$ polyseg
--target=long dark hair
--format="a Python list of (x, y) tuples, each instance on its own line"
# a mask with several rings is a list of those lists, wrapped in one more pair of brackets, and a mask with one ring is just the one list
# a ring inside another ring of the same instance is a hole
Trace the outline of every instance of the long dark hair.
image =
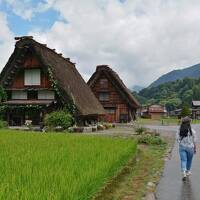
[(183, 137), (187, 137), (188, 135), (188, 131), (190, 134), (191, 135), (192, 135), (192, 131), (190, 122), (188, 121), (186, 122), (182, 122), (180, 128), (180, 135), (183, 139)]

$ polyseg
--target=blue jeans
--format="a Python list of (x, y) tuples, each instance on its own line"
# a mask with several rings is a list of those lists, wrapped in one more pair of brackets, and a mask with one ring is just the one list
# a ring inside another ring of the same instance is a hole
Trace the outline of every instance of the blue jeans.
[(193, 156), (194, 154), (194, 148), (191, 148), (185, 147), (181, 145), (179, 145), (179, 151), (181, 162), (181, 167), (182, 171), (189, 171), (191, 169)]

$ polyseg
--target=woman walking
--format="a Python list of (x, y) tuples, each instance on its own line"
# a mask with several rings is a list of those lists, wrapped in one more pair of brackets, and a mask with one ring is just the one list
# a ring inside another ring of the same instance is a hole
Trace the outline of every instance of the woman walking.
[(179, 151), (181, 163), (182, 176), (183, 174), (182, 180), (185, 181), (187, 176), (190, 176), (191, 174), (191, 168), (192, 164), (193, 156), (196, 152), (196, 132), (191, 127), (191, 123), (190, 125), (191, 119), (188, 117), (187, 117), (182, 118), (182, 119), (179, 131), (177, 133), (177, 141), (179, 144)]

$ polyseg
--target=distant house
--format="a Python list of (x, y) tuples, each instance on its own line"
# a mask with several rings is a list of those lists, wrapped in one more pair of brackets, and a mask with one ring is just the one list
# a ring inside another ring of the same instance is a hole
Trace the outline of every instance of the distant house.
[(176, 109), (171, 111), (170, 110), (169, 115), (170, 117), (181, 118), (181, 113), (182, 109)]
[(0, 84), (5, 88), (8, 97), (7, 101), (3, 103), (7, 108), (5, 117), (7, 120), (10, 126), (19, 126), (24, 124), (26, 120), (32, 120), (33, 125), (38, 125), (43, 119), (45, 114), (54, 110), (56, 110), (66, 106), (73, 112), (77, 122), (81, 124), (86, 121), (97, 120), (99, 116), (105, 114), (105, 111), (77, 70), (74, 63), (71, 62), (69, 58), (65, 58), (60, 54), (56, 53), (54, 49), (50, 49), (45, 45), (37, 42), (31, 37), (26, 36), (15, 39), (17, 40), (14, 51), (5, 66), (0, 75)]
[(152, 105), (142, 108), (141, 113), (141, 117), (153, 119), (159, 119), (167, 114), (167, 112), (164, 106), (160, 105), (159, 105), (155, 104), (157, 105)]
[(128, 122), (135, 119), (136, 117), (136, 112), (140, 105), (120, 78), (116, 72), (106, 65), (101, 65), (97, 66), (96, 71), (89, 80), (88, 83), (89, 86), (92, 90), (103, 106), (107, 113), (106, 116), (106, 121), (111, 122)]
[(200, 119), (200, 101), (192, 101), (192, 118), (195, 119)]

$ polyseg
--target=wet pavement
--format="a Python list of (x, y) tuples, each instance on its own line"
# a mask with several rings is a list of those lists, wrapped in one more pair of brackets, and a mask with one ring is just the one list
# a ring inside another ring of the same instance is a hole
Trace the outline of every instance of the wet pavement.
[[(178, 151), (178, 145), (175, 143), (173, 150), (171, 159), (166, 162), (164, 172), (162, 177), (158, 185), (157, 189), (156, 196), (158, 200), (200, 200), (200, 147), (199, 143), (200, 135), (200, 125), (193, 125), (192, 127), (196, 130), (198, 139), (198, 146), (197, 153), (194, 157), (192, 171), (192, 177), (188, 178), (186, 182), (183, 182), (181, 178), (180, 163)], [(170, 134), (174, 135), (177, 129), (177, 126), (149, 126), (147, 127), (158, 131), (163, 133), (164, 134), (166, 132)]]

